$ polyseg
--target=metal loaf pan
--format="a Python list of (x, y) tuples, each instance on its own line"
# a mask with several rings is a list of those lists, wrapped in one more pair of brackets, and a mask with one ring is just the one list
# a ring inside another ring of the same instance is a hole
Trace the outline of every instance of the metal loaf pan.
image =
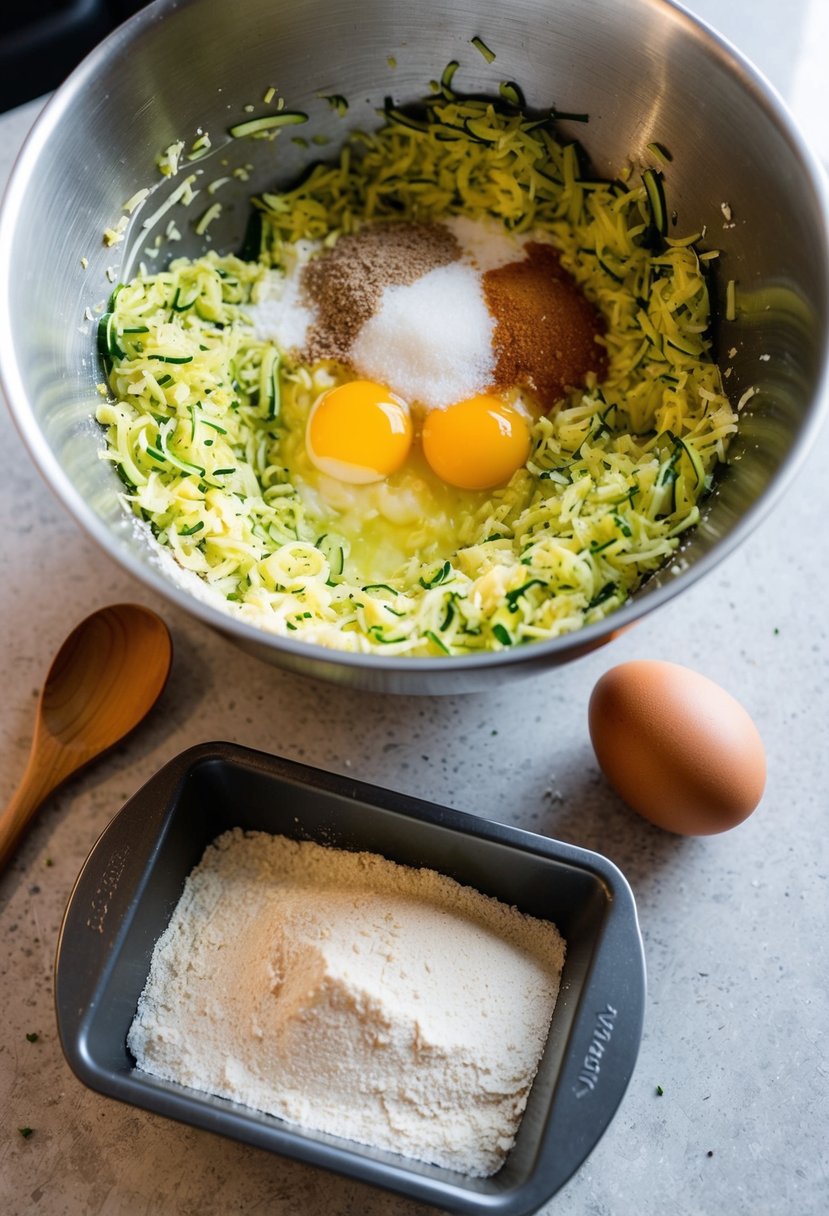
[[(536, 1211), (583, 1163), (611, 1121), (632, 1074), (641, 1038), (645, 998), (643, 951), (632, 894), (621, 872), (603, 856), (557, 841), (227, 743), (208, 743), (186, 750), (152, 777), (112, 820), (91, 851), (71, 895), (61, 928), (56, 959), (56, 1010), (62, 1048), (76, 1076), (94, 1090), (139, 1107), (456, 1212), (516, 1216)], [(137, 1070), (125, 1043), (149, 969), (152, 951), (180, 896), (185, 878), (215, 836), (236, 825), (348, 849), (374, 851), (398, 863), (434, 869), (531, 914), (554, 921), (567, 941), (567, 958), (550, 1033), (514, 1147), (499, 1173), (480, 1180), (293, 1125), (220, 1098), (160, 1080)]]

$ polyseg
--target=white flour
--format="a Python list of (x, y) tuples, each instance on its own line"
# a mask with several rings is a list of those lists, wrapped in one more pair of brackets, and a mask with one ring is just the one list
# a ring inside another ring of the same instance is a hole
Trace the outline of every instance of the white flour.
[(225, 1097), (302, 1125), (477, 1176), (496, 1172), (511, 1147), (543, 1047), (558, 990), (565, 945), (555, 927), (431, 871), (399, 866), (371, 853), (358, 854), (237, 829), (218, 838), (190, 876), (170, 924), (156, 946), (149, 977), (127, 1040), (141, 1070)]

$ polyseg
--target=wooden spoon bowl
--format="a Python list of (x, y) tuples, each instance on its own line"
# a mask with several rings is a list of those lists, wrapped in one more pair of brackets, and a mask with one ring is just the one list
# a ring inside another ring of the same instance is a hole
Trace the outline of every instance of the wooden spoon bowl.
[(115, 604), (96, 611), (80, 623), (65, 640), (52, 663), (39, 698), (33, 741), (27, 766), (18, 788), (0, 816), (0, 872), (12, 855), (22, 833), (45, 798), (69, 776), (112, 747), (140, 723), (158, 699), (168, 678), (172, 659), (172, 641), (166, 625), (154, 612), (138, 604)]

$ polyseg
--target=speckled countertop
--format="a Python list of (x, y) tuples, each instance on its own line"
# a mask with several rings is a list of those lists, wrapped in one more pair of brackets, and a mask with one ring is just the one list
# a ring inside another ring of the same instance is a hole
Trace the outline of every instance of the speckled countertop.
[[(829, 1210), (829, 1061), (826, 1012), (829, 960), (826, 750), (829, 739), (829, 565), (815, 544), (815, 521), (829, 517), (829, 431), (825, 428), (795, 487), (745, 544), (713, 573), (607, 648), (557, 671), (484, 695), (429, 700), (362, 695), (284, 675), (246, 655), (201, 624), (166, 607), (98, 551), (48, 494), (4, 411), (0, 415), (0, 534), (3, 538), (0, 730), (0, 799), (9, 797), (26, 763), (37, 691), (53, 653), (71, 626), (99, 604), (128, 599), (147, 603), (166, 616), (177, 647), (171, 678), (157, 711), (128, 741), (51, 798), (0, 885), (0, 1211), (6, 1216), (139, 1216), (244, 1213), (277, 1216), (414, 1216), (428, 1209), (113, 1102), (83, 1088), (66, 1066), (57, 1040), (52, 1002), (52, 965), (60, 917), (83, 858), (113, 813), (163, 763), (193, 742), (232, 740), (597, 849), (624, 869), (638, 902), (650, 978), (645, 1033), (636, 1073), (616, 1119), (588, 1162), (544, 1211), (555, 1216), (701, 1216), (725, 1211), (756, 1216), (816, 1216)], [(755, 718), (767, 746), (770, 776), (760, 809), (743, 826), (721, 837), (681, 840), (651, 828), (620, 804), (598, 773), (586, 730), (587, 699), (595, 681), (610, 665), (632, 657), (670, 658), (711, 675), (742, 700)], [(825, 0), (778, 5), (770, 0), (699, 0), (693, 7), (739, 45), (774, 81), (818, 143), (828, 137), (813, 120), (815, 105), (827, 92), (819, 56), (821, 26), (828, 36)], [(39, 107), (36, 102), (0, 118), (0, 172), (3, 178)]]

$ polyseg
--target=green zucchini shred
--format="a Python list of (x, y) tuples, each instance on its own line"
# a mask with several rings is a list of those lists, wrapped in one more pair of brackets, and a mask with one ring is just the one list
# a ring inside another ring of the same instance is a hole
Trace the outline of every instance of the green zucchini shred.
[(309, 120), (308, 114), (304, 112), (283, 110), (275, 114), (269, 114), (241, 121), (228, 128), (228, 132), (232, 138), (239, 138), (274, 133), (287, 126), (303, 124)]
[(496, 57), (495, 53), (491, 50), (479, 36), (475, 36), (470, 39), (472, 45), (477, 49), (487, 63), (492, 63)]

